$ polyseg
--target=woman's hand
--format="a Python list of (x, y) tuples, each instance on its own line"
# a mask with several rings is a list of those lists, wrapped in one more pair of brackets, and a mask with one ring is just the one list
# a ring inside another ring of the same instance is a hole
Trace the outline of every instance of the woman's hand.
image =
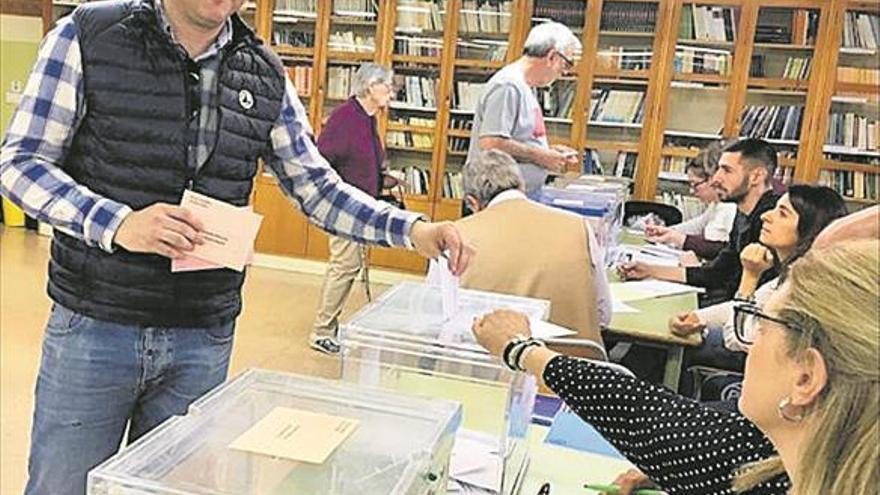
[(639, 488), (658, 488), (644, 473), (637, 469), (631, 469), (617, 476), (613, 484), (619, 486), (618, 495), (629, 495), (633, 493), (633, 491)]
[(670, 245), (679, 249), (682, 248), (686, 239), (686, 235), (673, 229), (664, 226), (648, 225), (645, 227), (646, 240), (656, 243)]
[(697, 255), (692, 251), (686, 251), (680, 255), (679, 260), (679, 266), (684, 267), (695, 267), (701, 265), (701, 261)]
[(673, 334), (683, 337), (686, 337), (694, 333), (700, 332), (705, 328), (705, 324), (701, 322), (696, 314), (693, 311), (680, 313), (670, 318), (669, 323), (669, 327)]
[(525, 314), (510, 310), (497, 310), (475, 320), (472, 329), (479, 344), (485, 348), (493, 355), (501, 356), (505, 347), (516, 336), (531, 337), (530, 325), (528, 318)]
[(774, 259), (772, 251), (764, 245), (757, 243), (752, 243), (745, 247), (742, 251), (740, 255), (743, 270), (752, 274), (758, 276), (767, 270), (773, 267)]

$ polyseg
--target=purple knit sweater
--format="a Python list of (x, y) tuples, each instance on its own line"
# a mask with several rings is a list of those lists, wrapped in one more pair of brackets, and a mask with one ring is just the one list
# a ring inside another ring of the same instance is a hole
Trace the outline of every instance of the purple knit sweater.
[(351, 98), (333, 110), (318, 138), (317, 145), (320, 152), (340, 175), (344, 181), (355, 186), (373, 197), (377, 197), (380, 191), (380, 173), (384, 157), (384, 150), (378, 136), (375, 118), (367, 114), (355, 97)]

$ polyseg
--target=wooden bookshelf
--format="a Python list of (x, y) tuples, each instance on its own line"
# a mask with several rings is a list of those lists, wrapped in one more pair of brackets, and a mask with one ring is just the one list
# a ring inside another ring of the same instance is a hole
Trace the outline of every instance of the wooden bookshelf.
[[(876, 49), (844, 45), (843, 32), (848, 12), (880, 13), (880, 0), (638, 0), (646, 8), (656, 9), (654, 28), (649, 32), (603, 25), (603, 13), (623, 0), (584, 0), (569, 17), (584, 47), (569, 80), (557, 82), (574, 85), (571, 116), (545, 118), (551, 143), (567, 143), (583, 156), (590, 149), (613, 158), (615, 153), (637, 154), (633, 198), (653, 200), (663, 186), (660, 181), (663, 158), (688, 158), (715, 139), (739, 137), (744, 109), (750, 105), (797, 101), (804, 109), (796, 139), (771, 139), (785, 155), (779, 165), (793, 170), (794, 181), (817, 183), (823, 171), (878, 173), (880, 152), (829, 147), (826, 139), (833, 109), (843, 105), (878, 104), (879, 85), (838, 81), (837, 66), (870, 66), (880, 55)], [(328, 98), (328, 67), (372, 61), (394, 67), (397, 74), (421, 74), (436, 79), (436, 106), (397, 105), (380, 115), (379, 128), (384, 140), (387, 131), (433, 137), (431, 148), (387, 146), (390, 164), (414, 162), (428, 174), (428, 194), (406, 196), (407, 207), (432, 219), (455, 220), (461, 213), (461, 199), (443, 197), (445, 174), (458, 172), (467, 152), (450, 150), (451, 143), (467, 143), (471, 131), (451, 128), (450, 121), (472, 118), (472, 113), (454, 108), (453, 95), (458, 81), (482, 82), (506, 64), (518, 59), (535, 13), (542, 8), (541, 0), (509, 0), (509, 31), (475, 31), (461, 13), (463, 0), (447, 0), (437, 29), (398, 30), (398, 0), (379, 1), (375, 17), (365, 18), (335, 14), (332, 0), (315, 0), (315, 13), (281, 13), (299, 19), (299, 28), (314, 34), (314, 46), (273, 45), (276, 0), (257, 0), (242, 9), (262, 39), (288, 64), (312, 66), (311, 89), (300, 94), (316, 134), (329, 111), (341, 101)], [(261, 252), (320, 258), (326, 256), (326, 237), (295, 210), (270, 176), (256, 178), (254, 205), (265, 217), (256, 248)], [(680, 37), (683, 18), (696, 5), (737, 9), (734, 41), (686, 39)], [(641, 123), (591, 122), (589, 112), (592, 92), (605, 88), (644, 93)], [(683, 72), (676, 64), (676, 47), (695, 47), (731, 53), (725, 73)], [(750, 76), (753, 54), (784, 62), (787, 56), (809, 58), (810, 70), (805, 79), (784, 78), (778, 63), (762, 77)], [(777, 42), (755, 41), (766, 8), (791, 9), (790, 39)], [(614, 47), (645, 47), (650, 53), (646, 69), (619, 69), (606, 66), (608, 59), (598, 60)], [(409, 251), (385, 249), (372, 251), (371, 258), (378, 266), (414, 271), (424, 270), (424, 261)], [(374, 49), (332, 50), (329, 42), (332, 31), (367, 33), (375, 42)], [(394, 36), (432, 39), (440, 51), (429, 56), (395, 53)], [(43, 0), (44, 24), (48, 30), (57, 18), (74, 8), (63, 0)], [(459, 52), (459, 40), (492, 46), (506, 45), (506, 52), (490, 55), (491, 49)], [(403, 115), (434, 120), (433, 126), (402, 125), (395, 120)], [(810, 11), (819, 17), (808, 40)], [(675, 121), (694, 121), (691, 127), (669, 125)], [(684, 106), (681, 94), (695, 95)]]

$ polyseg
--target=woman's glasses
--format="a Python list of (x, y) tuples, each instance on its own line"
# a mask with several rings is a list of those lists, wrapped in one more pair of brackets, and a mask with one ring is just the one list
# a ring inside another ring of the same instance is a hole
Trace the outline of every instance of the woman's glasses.
[(789, 320), (772, 316), (765, 313), (756, 305), (749, 303), (742, 303), (734, 305), (734, 325), (735, 335), (738, 341), (744, 345), (752, 345), (754, 341), (752, 333), (747, 330), (756, 327), (755, 322), (756, 319), (770, 321), (776, 323), (796, 332), (804, 332), (800, 326)]

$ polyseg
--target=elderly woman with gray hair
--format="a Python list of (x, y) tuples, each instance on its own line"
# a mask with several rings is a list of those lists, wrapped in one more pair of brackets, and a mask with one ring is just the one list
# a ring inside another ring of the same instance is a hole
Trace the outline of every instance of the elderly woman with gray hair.
[[(317, 145), (320, 152), (340, 175), (343, 180), (376, 198), (384, 187), (394, 187), (395, 179), (383, 175), (384, 150), (377, 131), (375, 115), (386, 107), (394, 95), (393, 74), (389, 68), (373, 63), (363, 63), (353, 77), (351, 97), (332, 112), (318, 138)], [(330, 254), (318, 312), (310, 339), (310, 344), (313, 349), (330, 354), (339, 353), (339, 347), (336, 337), (339, 316), (356, 277), (366, 262), (364, 249), (358, 243), (331, 235), (329, 243)]]

